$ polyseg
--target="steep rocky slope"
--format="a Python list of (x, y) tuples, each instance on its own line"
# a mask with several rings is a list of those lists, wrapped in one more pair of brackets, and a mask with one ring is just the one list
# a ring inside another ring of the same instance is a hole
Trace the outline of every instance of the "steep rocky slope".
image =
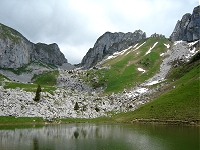
[(107, 32), (105, 33), (100, 37), (99, 37), (94, 45), (94, 47), (89, 49), (89, 50), (82, 60), (81, 65), (84, 69), (87, 69), (93, 66), (103, 59), (106, 55), (111, 54), (112, 54), (115, 52), (120, 51), (125, 48), (129, 46), (138, 41), (146, 38), (146, 33), (140, 30), (136, 30), (135, 32), (131, 33), (132, 32), (124, 33), (120, 32), (116, 33)]
[(200, 6), (196, 6), (198, 7), (195, 7), (192, 14), (188, 13), (187, 13), (182, 17), (181, 22), (179, 19), (178, 21), (173, 32), (170, 37), (170, 40), (173, 41), (177, 41), (181, 40), (190, 42), (193, 41), (200, 39)]
[(17, 31), (13, 29), (2, 24), (0, 24), (0, 68), (16, 68), (14, 69), (21, 67), (26, 64), (27, 64), (32, 61), (39, 61), (50, 64), (58, 65), (62, 65), (63, 63), (67, 63), (67, 60), (63, 54), (60, 50), (57, 44), (54, 43), (49, 45), (41, 43), (39, 43), (35, 44), (29, 41), (21, 34)]

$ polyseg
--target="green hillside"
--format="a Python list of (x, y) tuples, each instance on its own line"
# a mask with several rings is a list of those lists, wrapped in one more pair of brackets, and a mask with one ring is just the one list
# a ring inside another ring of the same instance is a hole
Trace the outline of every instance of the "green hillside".
[(190, 62), (185, 65), (172, 69), (170, 73), (169, 74), (168, 80), (169, 84), (163, 90), (161, 96), (150, 102), (143, 105), (133, 112), (123, 113), (117, 115), (112, 118), (116, 121), (125, 122), (133, 120), (137, 118), (148, 119), (171, 120), (200, 120), (200, 109), (199, 105), (200, 99), (199, 91), (200, 93), (199, 82), (200, 64), (199, 53), (194, 57), (199, 58), (194, 61), (196, 62)]
[[(58, 73), (59, 73), (55, 66), (49, 65), (51, 64), (46, 64), (39, 62), (32, 62), (28, 64), (15, 70), (10, 68), (6, 69), (1, 69), (3, 70), (7, 70), (12, 72), (17, 75), (19, 75), (23, 73), (28, 73), (32, 71), (33, 69), (28, 68), (28, 66), (33, 65), (37, 65), (44, 68), (50, 69), (51, 70), (38, 75), (34, 74), (33, 78), (32, 79), (32, 83), (23, 83), (10, 81), (6, 81), (4, 87), (6, 89), (10, 88), (13, 89), (18, 88), (23, 89), (26, 91), (31, 92), (35, 92), (37, 88), (38, 85), (41, 85), (43, 90), (43, 92), (48, 92), (53, 93), (51, 92), (57, 89), (57, 87), (55, 87), (56, 83), (56, 78), (58, 77)], [(0, 74), (0, 85), (5, 79), (9, 80), (8, 78)]]
[[(104, 67), (108, 66), (108, 68), (106, 68), (98, 70), (90, 70), (88, 71), (89, 77), (83, 79), (87, 82), (90, 82), (96, 76), (98, 76), (98, 82), (96, 83), (89, 83), (91, 84), (95, 87), (99, 87), (103, 86), (106, 87), (105, 92), (106, 93), (116, 92), (115, 93), (122, 91), (124, 89), (129, 89), (143, 82), (153, 76), (159, 69), (163, 58), (159, 56), (161, 55), (160, 54), (166, 51), (167, 49), (165, 45), (163, 44), (170, 44), (170, 40), (169, 42), (168, 39), (153, 38), (148, 38), (150, 39), (140, 41), (137, 46), (133, 47), (129, 49), (121, 55), (119, 55), (115, 58), (106, 60), (102, 65), (102, 67)], [(151, 53), (145, 55), (146, 53), (156, 42), (158, 42), (156, 46), (152, 49)], [(138, 71), (138, 68), (143, 68), (145, 71), (145, 73)], [(142, 46), (137, 49), (136, 48), (142, 44)], [(143, 44), (144, 42), (147, 42), (144, 44)]]
[(21, 38), (24, 38), (25, 39), (22, 34), (15, 30), (7, 26), (0, 23), (0, 38), (4, 39), (5, 40), (7, 38), (11, 39), (14, 43), (19, 43)]
[[(166, 84), (159, 92), (155, 93), (152, 97), (152, 101), (143, 105), (136, 110), (132, 112), (122, 113), (115, 115), (111, 120), (119, 122), (129, 122), (137, 118), (149, 119), (170, 120), (200, 120), (200, 109), (199, 105), (200, 97), (199, 79), (200, 73), (200, 51), (194, 56), (193, 56), (189, 62), (178, 67), (171, 69), (167, 76)], [(122, 54), (114, 58), (106, 60), (102, 65), (102, 67), (107, 67), (107, 68), (88, 71), (89, 77), (89, 81), (96, 76), (98, 76), (98, 83), (94, 83), (93, 86), (99, 87), (100, 86), (106, 86), (105, 93), (118, 92), (122, 91), (124, 88), (129, 89), (143, 82), (151, 77), (158, 71), (163, 58), (159, 55), (167, 50), (163, 43), (173, 45), (166, 39), (150, 38), (146, 40), (146, 42), (146, 43), (136, 50), (136, 48), (138, 46), (145, 42), (145, 41), (141, 41), (139, 43), (135, 48), (131, 48)], [(155, 42), (159, 43), (152, 49), (151, 53), (145, 55), (149, 48), (153, 46)], [(144, 73), (137, 70), (139, 67), (144, 69), (146, 71)]]

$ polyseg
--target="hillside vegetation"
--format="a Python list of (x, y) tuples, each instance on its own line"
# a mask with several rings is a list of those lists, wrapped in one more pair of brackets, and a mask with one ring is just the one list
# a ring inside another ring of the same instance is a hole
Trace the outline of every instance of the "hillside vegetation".
[[(88, 79), (83, 79), (87, 82), (90, 82), (96, 76), (98, 76), (98, 81), (95, 83), (89, 83), (91, 84), (95, 87), (100, 87), (102, 86), (106, 87), (105, 91), (103, 92), (108, 93), (114, 92), (116, 93), (121, 91), (125, 89), (129, 89), (143, 82), (153, 76), (159, 69), (163, 58), (159, 55), (162, 53), (166, 51), (167, 49), (165, 45), (163, 44), (172, 44), (167, 39), (161, 38), (163, 39), (157, 38), (148, 38), (150, 39), (139, 41), (141, 42), (137, 43), (131, 47), (130, 47), (126, 50), (119, 52), (122, 54), (119, 54), (110, 59), (105, 59), (101, 66), (103, 69), (98, 70), (92, 69), (94, 70), (88, 70), (88, 75), (89, 75)], [(151, 53), (146, 54), (148, 51), (156, 42), (158, 42), (152, 50)], [(139, 71), (138, 68), (142, 68), (146, 72)]]
[(15, 30), (11, 28), (0, 23), (0, 38), (5, 39), (7, 38), (11, 39), (14, 43), (19, 43), (21, 38), (24, 38), (22, 34)]
[(199, 53), (198, 53), (190, 60), (193, 60), (184, 65), (178, 67), (171, 70), (168, 77), (168, 85), (163, 88), (159, 97), (152, 101), (143, 105), (136, 110), (132, 112), (123, 113), (116, 115), (113, 119), (116, 121), (123, 122), (127, 122), (131, 121), (135, 119), (148, 119), (171, 120), (199, 120), (200, 118), (199, 103), (199, 91), (200, 93), (199, 82), (200, 64)]
[(10, 81), (9, 80), (8, 78), (0, 74), (0, 80), (1, 82), (5, 80), (6, 79), (4, 87), (6, 89), (10, 88), (13, 89), (18, 88), (23, 89), (28, 92), (35, 92), (37, 88), (38, 85), (41, 85), (43, 90), (43, 92), (48, 92), (53, 93), (51, 92), (57, 89), (55, 86), (56, 84), (56, 80), (58, 76), (58, 71), (56, 67), (52, 65), (45, 64), (41, 62), (32, 62), (24, 66), (17, 69), (7, 68), (9, 69), (3, 69), (1, 70), (9, 71), (15, 74), (16, 75), (22, 75), (22, 73), (25, 78), (26, 74), (28, 76), (32, 76), (32, 71), (34, 71), (34, 68), (39, 69), (37, 70), (41, 69), (42, 74), (34, 74), (31, 80), (33, 82), (31, 83), (26, 83)]

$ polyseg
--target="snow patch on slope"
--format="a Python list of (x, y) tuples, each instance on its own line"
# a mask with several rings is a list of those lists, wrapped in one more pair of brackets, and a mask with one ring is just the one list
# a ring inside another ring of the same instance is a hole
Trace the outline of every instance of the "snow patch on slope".
[(191, 57), (197, 53), (198, 51), (195, 47), (192, 49), (187, 46), (190, 45), (194, 45), (195, 43), (195, 42), (188, 44), (184, 41), (176, 41), (172, 47), (171, 49), (164, 53), (160, 54), (160, 56), (168, 56), (163, 60), (161, 65), (160, 66), (160, 71), (151, 78), (147, 80), (142, 84), (143, 86), (156, 84), (161, 82), (164, 81), (167, 74), (171, 68), (172, 67), (171, 65), (173, 61), (179, 59), (177, 60), (189, 61)]
[(188, 46), (191, 47), (197, 43), (200, 42), (200, 40), (199, 40), (192, 42), (188, 43)]
[(157, 80), (150, 82), (145, 85), (149, 85), (147, 86), (152, 85), (162, 82), (160, 81), (164, 81), (164, 79), (162, 80)]
[(182, 41), (175, 41), (174, 44), (175, 45), (185, 42), (181, 40)]
[(170, 44), (166, 44), (164, 43), (165, 46), (169, 49), (170, 48)]
[(134, 90), (132, 90), (124, 95), (128, 96), (130, 99), (130, 97), (134, 98), (142, 94), (147, 92), (149, 90), (147, 88), (139, 87), (135, 88)]
[(140, 45), (138, 47), (137, 46), (135, 50), (137, 50), (138, 49), (146, 43), (146, 41)]
[(154, 47), (159, 43), (157, 42), (151, 47), (150, 48), (146, 53), (145, 55), (149, 54)]
[(165, 55), (165, 53), (161, 53), (160, 55), (161, 57)]
[(136, 46), (140, 43), (136, 43), (138, 44), (135, 44), (133, 48), (138, 47)]
[(116, 57), (120, 55), (123, 55), (124, 53), (132, 48), (132, 46), (130, 46), (130, 47), (119, 52), (116, 52), (109, 56), (108, 57), (106, 60), (115, 58)]
[(138, 70), (139, 71), (145, 73), (145, 70), (141, 68), (137, 68)]

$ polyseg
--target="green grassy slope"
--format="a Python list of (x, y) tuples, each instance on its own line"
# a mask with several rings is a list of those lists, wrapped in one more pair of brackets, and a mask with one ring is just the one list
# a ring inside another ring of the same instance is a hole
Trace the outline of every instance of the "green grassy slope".
[(22, 34), (15, 30), (11, 28), (0, 23), (0, 37), (3, 39), (9, 38), (11, 40), (15, 43), (19, 43), (21, 38), (24, 38), (25, 39)]
[[(4, 88), (6, 89), (10, 88), (14, 89), (17, 88), (24, 89), (26, 91), (31, 92), (35, 92), (37, 88), (38, 85), (41, 85), (43, 93), (44, 92), (51, 92), (57, 89), (54, 85), (56, 84), (56, 79), (58, 75), (58, 70), (53, 70), (55, 71), (51, 71), (38, 75), (34, 75), (32, 79), (33, 83), (29, 84), (31, 83), (10, 82), (5, 82), (5, 84)], [(21, 73), (27, 72), (27, 73), (32, 71), (32, 69), (28, 69), (26, 68), (30, 65), (37, 65), (41, 66), (45, 68), (52, 69), (56, 69), (56, 67), (51, 65), (43, 64), (45, 63), (36, 62), (32, 62), (22, 67), (17, 69), (18, 70), (10, 69), (3, 69), (5, 70), (9, 70), (18, 75), (23, 74)], [(7, 78), (0, 74), (0, 84), (4, 79), (8, 79)]]
[(199, 60), (192, 63), (189, 63), (183, 66), (177, 67), (179, 68), (174, 68), (170, 73), (169, 72), (170, 76), (168, 79), (169, 84), (165, 88), (164, 92), (159, 97), (152, 101), (143, 105), (133, 112), (123, 113), (116, 115), (113, 119), (117, 121), (121, 121), (124, 122), (133, 120), (137, 118), (148, 119), (171, 120), (199, 120), (200, 118), (200, 96), (199, 94), (200, 90), (199, 86), (200, 64), (200, 60)]
[(40, 75), (34, 75), (33, 79), (35, 84), (45, 85), (54, 86), (56, 83), (56, 79), (58, 75), (59, 72), (56, 70), (55, 71), (51, 71), (46, 73), (44, 73)]
[(37, 88), (38, 85), (41, 85), (43, 93), (44, 92), (50, 92), (50, 93), (55, 90), (58, 89), (54, 86), (56, 83), (56, 79), (58, 75), (58, 71), (57, 70), (55, 71), (47, 72), (47, 73), (35, 76), (34, 79), (34, 83), (32, 84), (25, 83), (13, 82), (6, 82), (6, 85), (4, 87), (5, 89), (10, 88), (14, 88), (12, 89), (17, 88), (24, 89), (26, 91), (31, 92), (35, 92)]
[[(152, 38), (148, 38), (150, 39), (147, 39), (145, 44), (140, 47), (139, 49), (131, 48), (122, 55), (120, 55), (112, 59), (110, 59), (106, 60), (103, 64), (103, 66), (110, 66), (110, 69), (105, 69), (88, 71), (89, 77), (88, 76), (88, 80), (85, 79), (85, 81), (91, 81), (91, 79), (95, 77), (93, 76), (98, 76), (99, 80), (98, 83), (93, 83), (91, 84), (95, 87), (106, 86), (105, 93), (109, 93), (114, 92), (116, 93), (122, 91), (124, 88), (129, 89), (135, 86), (139, 83), (143, 82), (154, 75), (159, 69), (163, 58), (159, 55), (167, 50), (166, 46), (164, 46), (164, 42), (166, 44), (170, 44), (170, 42), (166, 39)], [(159, 43), (153, 48), (151, 53), (145, 55), (146, 53), (157, 41)], [(145, 73), (139, 72), (137, 68), (142, 68), (146, 70), (146, 72)], [(144, 40), (139, 42), (138, 46), (145, 42)]]
[(30, 124), (34, 124), (45, 123), (43, 119), (44, 118), (38, 117), (22, 117), (6, 116), (0, 116), (0, 126), (3, 125), (8, 125), (6, 124), (11, 125), (20, 125), (27, 124), (25, 125)]
[[(19, 88), (24, 90), (28, 92), (36, 92), (38, 86), (39, 85), (37, 84), (30, 84), (26, 83), (10, 82), (6, 82), (6, 85), (3, 87), (6, 89), (10, 88), (12, 89)], [(43, 92), (48, 92), (53, 93), (51, 92), (57, 89), (55, 86), (50, 86), (41, 84), (38, 84), (40, 85), (41, 85), (42, 91)]]
[(8, 78), (1, 74), (0, 75), (0, 82), (4, 81), (5, 79), (8, 80), (10, 80)]

